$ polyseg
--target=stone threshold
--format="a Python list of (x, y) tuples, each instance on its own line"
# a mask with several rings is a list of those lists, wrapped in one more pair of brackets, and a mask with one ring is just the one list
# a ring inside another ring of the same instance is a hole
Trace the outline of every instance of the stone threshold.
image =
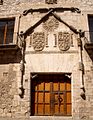
[(66, 115), (66, 117), (62, 116), (30, 116), (30, 120), (40, 120), (38, 119), (43, 120), (72, 120), (72, 117), (71, 116), (67, 117)]
[(57, 117), (53, 116), (31, 116), (28, 118), (22, 117), (16, 118), (4, 117), (0, 117), (0, 120), (72, 120), (72, 117), (68, 117), (56, 116)]

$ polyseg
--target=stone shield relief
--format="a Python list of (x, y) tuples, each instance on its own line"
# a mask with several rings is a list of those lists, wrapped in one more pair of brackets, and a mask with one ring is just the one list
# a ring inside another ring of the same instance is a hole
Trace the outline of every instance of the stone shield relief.
[(67, 51), (70, 47), (70, 34), (67, 32), (59, 32), (58, 35), (58, 46), (61, 51)]
[(33, 35), (33, 40), (32, 44), (35, 51), (42, 51), (44, 49), (45, 43), (45, 34), (42, 32), (35, 32)]

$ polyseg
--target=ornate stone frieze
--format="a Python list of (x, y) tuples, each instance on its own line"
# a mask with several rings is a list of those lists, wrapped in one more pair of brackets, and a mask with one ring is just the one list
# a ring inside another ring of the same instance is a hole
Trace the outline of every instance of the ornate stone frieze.
[(57, 0), (45, 0), (45, 3), (50, 4), (57, 4)]
[(63, 51), (67, 51), (70, 47), (70, 34), (67, 32), (59, 32), (58, 35), (58, 45), (60, 50)]
[(44, 49), (45, 43), (45, 36), (44, 32), (37, 32), (33, 34), (33, 40), (32, 44), (35, 51), (42, 51)]
[(44, 21), (43, 27), (46, 31), (51, 32), (58, 28), (59, 24), (59, 22), (56, 18), (52, 17), (50, 17), (45, 23)]
[(38, 32), (33, 33), (30, 37), (30, 39), (29, 46), (30, 46), (36, 51), (41, 51), (45, 48), (43, 47), (47, 47), (47, 50), (51, 48), (52, 49), (54, 48), (52, 47), (57, 47), (58, 48), (62, 51), (66, 51), (69, 50), (70, 47), (73, 46), (73, 37), (71, 33), (67, 32), (62, 32), (54, 33), (56, 32), (52, 33)]

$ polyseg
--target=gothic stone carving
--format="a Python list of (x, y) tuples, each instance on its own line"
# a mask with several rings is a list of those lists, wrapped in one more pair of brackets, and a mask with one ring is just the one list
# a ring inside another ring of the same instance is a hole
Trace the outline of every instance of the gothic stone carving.
[(44, 1), (48, 4), (53, 4), (53, 3), (57, 4), (57, 0), (46, 0)]
[(61, 33), (63, 32), (59, 32), (58, 35), (58, 45), (60, 50), (63, 51), (67, 51), (70, 47), (70, 34), (67, 32)]
[(59, 24), (59, 22), (56, 18), (52, 17), (50, 17), (43, 25), (43, 27), (46, 31), (51, 32), (58, 28)]
[(37, 32), (33, 34), (33, 40), (32, 44), (35, 51), (42, 51), (44, 49), (45, 43), (45, 36), (43, 32)]

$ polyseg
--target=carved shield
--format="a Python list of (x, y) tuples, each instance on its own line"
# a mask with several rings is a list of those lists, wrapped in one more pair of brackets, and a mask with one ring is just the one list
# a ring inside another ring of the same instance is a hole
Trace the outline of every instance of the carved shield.
[(32, 44), (35, 51), (42, 51), (44, 49), (45, 43), (45, 36), (43, 32), (37, 32), (33, 34), (33, 40)]
[(64, 33), (60, 32), (58, 34), (58, 45), (60, 50), (63, 51), (67, 51), (70, 47), (70, 34), (67, 32), (62, 32)]

